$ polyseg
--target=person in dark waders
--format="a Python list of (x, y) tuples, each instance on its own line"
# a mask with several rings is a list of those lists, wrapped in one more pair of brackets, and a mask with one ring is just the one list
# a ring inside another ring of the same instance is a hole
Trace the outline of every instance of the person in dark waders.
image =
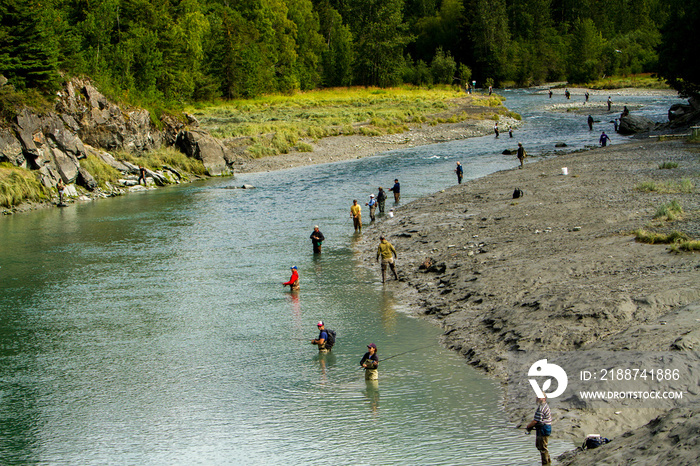
[(377, 346), (373, 343), (369, 343), (371, 344), (367, 345), (368, 350), (361, 359), (360, 364), (365, 370), (365, 380), (378, 380), (378, 372), (377, 370), (379, 361), (377, 353)]
[(589, 128), (589, 131), (592, 131), (593, 127), (594, 120), (592, 116), (590, 115), (589, 115), (587, 120)]
[(398, 276), (396, 271), (394, 258), (397, 257), (396, 251), (392, 244), (386, 240), (384, 236), (380, 236), (380, 243), (378, 247), (376, 259), (378, 262), (381, 257), (381, 263), (382, 283), (386, 282), (385, 281), (385, 277), (387, 266), (389, 266), (393, 273), (396, 280), (398, 280)]
[(313, 252), (315, 254), (320, 254), (321, 252), (322, 243), (325, 239), (325, 238), (322, 232), (320, 232), (319, 228), (316, 224), (313, 231), (310, 236), (312, 242)]
[(551, 460), (548, 449), (548, 440), (551, 433), (551, 425), (552, 421), (551, 412), (545, 398), (536, 398), (537, 405), (538, 405), (532, 421), (526, 427), (528, 434), (534, 428), (536, 431), (536, 447), (540, 452), (542, 465), (547, 465), (551, 464)]
[(518, 145), (517, 153), (516, 154), (520, 164), (519, 168), (522, 169), (524, 165), (524, 160), (526, 156), (526, 153), (523, 146), (521, 142), (519, 142)]
[(380, 214), (384, 214), (386, 198), (387, 198), (386, 192), (384, 191), (383, 187), (378, 187), (378, 192), (376, 198), (378, 206), (379, 212)]
[(139, 185), (141, 184), (141, 180), (143, 180), (144, 187), (145, 186), (147, 186), (146, 177), (146, 169), (141, 164), (139, 167), (139, 172), (140, 174), (138, 179), (138, 183)]
[(283, 283), (283, 286), (290, 286), (290, 290), (293, 291), (297, 291), (300, 289), (299, 282), (299, 277), (297, 269), (297, 266), (292, 266), (291, 268), (292, 274), (289, 281)]
[(608, 142), (610, 141), (610, 139), (605, 132), (602, 132), (602, 133), (599, 140), (601, 147), (606, 147)]
[(463, 168), (460, 162), (456, 162), (456, 165), (455, 172), (457, 175), (458, 184), (460, 184), (462, 183), (463, 175)]

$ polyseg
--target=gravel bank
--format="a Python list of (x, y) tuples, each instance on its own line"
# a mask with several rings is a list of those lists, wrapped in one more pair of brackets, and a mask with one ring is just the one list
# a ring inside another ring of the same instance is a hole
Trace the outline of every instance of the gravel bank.
[[(700, 199), (696, 187), (692, 193), (642, 192), (635, 188), (642, 182), (676, 182), (685, 177), (698, 184), (700, 171), (700, 147), (681, 142), (648, 140), (572, 154), (526, 164), (524, 168), (498, 172), (399, 207), (393, 219), (383, 218), (366, 231), (358, 247), (363, 250), (367, 266), (378, 268), (372, 261), (379, 235), (384, 233), (398, 250), (401, 283), (391, 282), (387, 284), (414, 313), (436, 321), (444, 328), (444, 345), (462, 354), (468, 362), (502, 381), (507, 392), (510, 382), (507, 367), (508, 353), (571, 351), (629, 350), (691, 352), (700, 348), (700, 253), (669, 253), (667, 246), (636, 243), (630, 231), (642, 228), (664, 231), (678, 230), (700, 239)], [(696, 448), (698, 427), (698, 365), (684, 372), (676, 385), (691, 390), (679, 409), (624, 409), (558, 408), (552, 402), (556, 435), (580, 443), (588, 433), (598, 433), (615, 440), (605, 448), (561, 459), (566, 464), (698, 464), (700, 449)], [(652, 220), (659, 205), (677, 200), (685, 210), (683, 218), (672, 223)], [(530, 398), (522, 408), (506, 404), (511, 420), (519, 425), (533, 414)], [(512, 193), (517, 186), (524, 191), (524, 198), (512, 199)], [(659, 169), (659, 163), (678, 162), (675, 169)]]

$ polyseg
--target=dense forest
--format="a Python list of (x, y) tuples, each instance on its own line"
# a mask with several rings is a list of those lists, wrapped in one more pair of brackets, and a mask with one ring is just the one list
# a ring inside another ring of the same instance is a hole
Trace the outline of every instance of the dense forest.
[(524, 85), (561, 79), (580, 84), (603, 76), (647, 72), (659, 73), (688, 95), (698, 92), (698, 59), (690, 55), (698, 42), (699, 2), (675, 0), (0, 0), (0, 72), (16, 90), (37, 89), (54, 92), (65, 76), (88, 75), (108, 94), (128, 99), (174, 103), (223, 98), (251, 97), (265, 93), (351, 85), (391, 86), (402, 83), (427, 84), (477, 81), (478, 85)]

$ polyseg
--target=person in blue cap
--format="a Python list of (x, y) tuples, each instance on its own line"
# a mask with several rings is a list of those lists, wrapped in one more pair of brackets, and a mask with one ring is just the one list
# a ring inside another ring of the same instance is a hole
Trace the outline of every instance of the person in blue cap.
[(300, 289), (299, 282), (299, 277), (297, 269), (297, 266), (292, 266), (291, 268), (292, 274), (290, 280), (287, 282), (283, 283), (283, 287), (284, 286), (290, 285), (290, 290), (295, 291)]

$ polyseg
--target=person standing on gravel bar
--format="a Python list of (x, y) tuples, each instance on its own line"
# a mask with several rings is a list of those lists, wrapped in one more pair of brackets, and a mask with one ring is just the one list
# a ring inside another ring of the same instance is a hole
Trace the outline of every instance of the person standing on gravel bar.
[(526, 157), (526, 153), (521, 142), (519, 142), (518, 145), (517, 153), (517, 157), (520, 163), (520, 164), (519, 168), (522, 169), (524, 165), (524, 158)]
[(369, 206), (370, 214), (370, 221), (373, 222), (375, 221), (375, 211), (377, 206), (377, 202), (373, 193), (372, 195), (371, 193), (369, 203), (366, 203), (366, 206)]
[(552, 421), (551, 412), (545, 398), (536, 398), (537, 405), (538, 405), (534, 415), (534, 419), (528, 424), (526, 428), (528, 433), (534, 428), (536, 429), (536, 448), (540, 451), (541, 457), (542, 465), (547, 465), (551, 464), (551, 459), (548, 450), (548, 440), (551, 433), (551, 425)]
[(456, 162), (455, 174), (456, 173), (457, 174), (458, 184), (461, 184), (463, 176), (463, 168), (460, 162)]
[(357, 202), (357, 200), (353, 200), (353, 204), (350, 209), (351, 215), (352, 220), (353, 218), (353, 223), (355, 232), (361, 231), (362, 227), (361, 214), (361, 206)]
[(399, 180), (395, 178), (393, 187), (388, 190), (393, 191), (394, 195), (395, 203), (398, 204), (400, 199), (400, 187)]
[(300, 289), (299, 282), (299, 277), (298, 273), (297, 266), (292, 266), (291, 268), (292, 274), (289, 281), (283, 283), (283, 286), (290, 286), (290, 290), (293, 291), (297, 291)]
[(316, 224), (313, 231), (310, 236), (312, 243), (314, 253), (317, 254), (321, 253), (322, 243), (325, 239), (324, 235), (320, 231), (318, 226)]
[(361, 359), (360, 364), (365, 370), (365, 380), (378, 380), (378, 372), (377, 370), (379, 361), (377, 353), (377, 346), (373, 343), (369, 343), (371, 344), (367, 345), (368, 350)]
[(593, 127), (594, 120), (592, 116), (590, 115), (589, 115), (587, 120), (589, 128), (589, 131), (592, 131)]
[(376, 197), (378, 205), (379, 213), (382, 214), (384, 213), (385, 205), (386, 197), (387, 199), (386, 193), (383, 189), (383, 187), (378, 187), (378, 193)]
[(500, 133), (499, 132), (498, 123), (496, 122), (494, 126), (495, 137), (498, 138)]
[(608, 141), (610, 141), (610, 139), (604, 131), (603, 131), (600, 137), (599, 142), (602, 147), (606, 147)]
[(397, 254), (395, 248), (388, 242), (384, 236), (380, 236), (380, 243), (378, 247), (376, 259), (378, 262), (381, 257), (381, 263), (382, 283), (384, 283), (387, 266), (390, 267), (396, 280), (398, 280), (397, 272), (396, 271), (394, 258), (397, 258)]

